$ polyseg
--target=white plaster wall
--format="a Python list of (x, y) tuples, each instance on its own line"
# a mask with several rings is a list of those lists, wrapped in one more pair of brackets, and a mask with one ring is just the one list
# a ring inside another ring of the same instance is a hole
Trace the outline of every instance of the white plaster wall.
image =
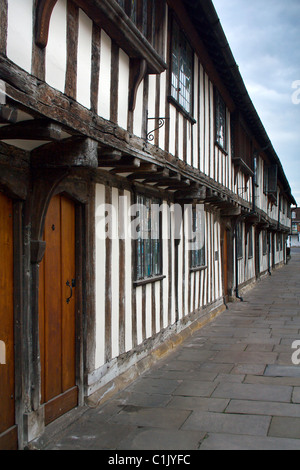
[(33, 9), (33, 0), (8, 0), (8, 20), (7, 43), (7, 55), (9, 59), (29, 73), (31, 73), (32, 53)]
[(139, 137), (142, 137), (142, 133), (143, 113), (143, 101), (144, 83), (144, 79), (139, 86), (137, 93), (136, 100), (136, 104), (134, 112), (133, 121), (133, 134)]
[(127, 129), (128, 113), (128, 102), (129, 80), (129, 58), (120, 48), (119, 63), (119, 73), (118, 96), (118, 125), (124, 129)]
[[(131, 275), (125, 275), (125, 347), (126, 351), (132, 350), (132, 282)], [(131, 195), (129, 191), (124, 191), (125, 202), (124, 225), (124, 230), (127, 235), (125, 238), (125, 267), (126, 273), (131, 273), (132, 269), (132, 242), (130, 234), (130, 218), (129, 218), (131, 202)]]
[(64, 93), (65, 87), (66, 67), (67, 57), (66, 34), (66, 7), (67, 3), (66, 0), (59, 0), (53, 10), (50, 22), (48, 44), (46, 50), (46, 82), (52, 87)]
[(104, 349), (105, 347), (105, 298), (106, 294), (105, 289), (106, 267), (106, 243), (104, 238), (105, 228), (105, 212), (104, 208), (105, 198), (105, 189), (104, 185), (96, 184), (95, 205), (95, 222), (96, 226), (95, 257), (95, 298), (96, 320), (96, 333), (95, 341), (96, 345), (95, 360), (95, 368), (97, 369), (105, 363)]
[[(160, 96), (159, 113), (159, 117), (165, 117), (166, 111), (166, 97), (167, 93), (166, 88), (167, 87), (166, 80), (167, 74), (168, 73), (164, 72), (160, 75)], [(165, 128), (166, 130), (165, 124), (159, 131), (159, 147), (164, 150), (165, 148)]]
[(115, 224), (113, 227), (113, 237), (111, 241), (112, 245), (112, 249), (111, 276), (111, 291), (112, 307), (111, 324), (112, 354), (112, 358), (118, 357), (119, 353), (119, 299), (120, 295), (119, 290), (119, 241), (118, 232), (119, 218), (122, 214), (119, 214), (119, 196), (118, 189), (112, 187), (112, 205), (115, 211), (116, 219), (114, 220)]
[(78, 44), (77, 69), (77, 101), (84, 106), (89, 109), (91, 105), (91, 66), (92, 44), (92, 36), (93, 22), (80, 8), (79, 13), (79, 21)]
[(101, 44), (100, 67), (99, 87), (98, 102), (98, 114), (105, 119), (110, 119), (110, 98), (111, 76), (111, 40), (107, 34), (101, 29)]

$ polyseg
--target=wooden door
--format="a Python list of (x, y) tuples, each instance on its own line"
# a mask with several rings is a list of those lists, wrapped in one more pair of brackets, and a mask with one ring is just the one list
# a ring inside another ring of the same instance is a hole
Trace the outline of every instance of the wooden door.
[(76, 370), (75, 293), (76, 289), (75, 284), (76, 275), (75, 270), (75, 207), (72, 201), (62, 196), (58, 195), (51, 200), (46, 217), (44, 233), (44, 239), (46, 243), (45, 255), (40, 266), (39, 305), (39, 323), (41, 370), (41, 400), (45, 407), (45, 421), (46, 425), (76, 406), (78, 402), (78, 390), (76, 384)]
[(15, 387), (14, 346), (14, 296), (13, 292), (14, 286), (13, 253), (13, 206), (12, 201), (0, 192), (0, 255), (1, 259), (0, 266), (0, 450), (17, 449), (17, 429), (15, 425)]

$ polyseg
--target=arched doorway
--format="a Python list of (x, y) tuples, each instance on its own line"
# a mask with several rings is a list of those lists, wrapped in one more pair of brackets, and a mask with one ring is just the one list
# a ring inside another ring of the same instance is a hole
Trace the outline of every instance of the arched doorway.
[(39, 331), (41, 374), (41, 403), (45, 408), (45, 426), (78, 405), (78, 389), (76, 381), (76, 276), (75, 205), (73, 201), (62, 195), (56, 195), (51, 199), (46, 216), (43, 237), (46, 244), (45, 254), (40, 265), (39, 276)]

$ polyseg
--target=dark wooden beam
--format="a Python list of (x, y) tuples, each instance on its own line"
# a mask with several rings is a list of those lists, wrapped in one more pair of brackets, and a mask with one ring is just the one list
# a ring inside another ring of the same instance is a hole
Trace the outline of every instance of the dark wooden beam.
[(123, 155), (121, 151), (110, 149), (103, 150), (102, 148), (98, 149), (98, 158), (99, 166), (107, 161), (111, 162), (115, 162), (120, 161)]
[(129, 90), (129, 111), (135, 111), (137, 92), (140, 84), (144, 78), (146, 74), (147, 70), (147, 64), (145, 60), (141, 59), (130, 59), (130, 67)]
[(18, 115), (17, 110), (17, 109), (11, 106), (7, 105), (0, 105), (0, 124), (11, 123), (16, 123)]
[[(190, 180), (183, 180), (183, 181), (175, 183), (171, 183), (170, 185), (167, 185), (169, 190), (174, 190), (187, 189), (185, 188), (190, 187)], [(159, 186), (161, 185), (156, 185)]]
[(17, 123), (5, 126), (0, 129), (0, 140), (22, 139), (23, 140), (58, 141), (62, 140), (62, 128), (60, 125), (50, 121), (42, 119), (32, 120), (24, 121)]
[(70, 168), (74, 167), (89, 168), (98, 168), (98, 160), (97, 156), (98, 152), (98, 143), (92, 139), (80, 137), (76, 137), (65, 140), (61, 142), (52, 142), (39, 147), (31, 152), (31, 163), (33, 167), (40, 168)]
[(160, 178), (162, 179), (158, 182), (157, 186), (169, 186), (175, 183), (181, 182), (181, 175), (178, 173), (177, 175), (167, 178)]
[(163, 177), (169, 176), (169, 172), (170, 171), (165, 168), (155, 166), (155, 170), (151, 171), (146, 171), (144, 170), (145, 166), (141, 167), (140, 171), (136, 172), (133, 174), (128, 176), (127, 178), (129, 181), (133, 181), (137, 179), (142, 179), (147, 180), (144, 182), (154, 182), (158, 180)]
[(54, 7), (58, 0), (39, 0), (37, 4), (36, 14), (36, 18), (35, 33), (36, 31), (35, 41), (38, 46), (42, 48), (45, 48), (48, 42), (48, 38), (50, 21), (52, 13)]
[(140, 163), (140, 166), (133, 166), (131, 165), (123, 167), (117, 167), (110, 171), (110, 173), (115, 174), (122, 173), (126, 173), (130, 171), (134, 172), (134, 173), (137, 177), (141, 177), (138, 175), (144, 174), (149, 177), (149, 174), (155, 173), (157, 167), (153, 164), (151, 164), (145, 163), (147, 164)]
[(139, 168), (141, 164), (141, 160), (139, 158), (133, 157), (124, 157), (119, 160), (109, 159), (107, 161), (107, 159), (103, 161), (98, 159), (98, 166), (101, 167), (106, 168), (104, 167), (113, 168), (119, 170), (130, 167), (137, 168)]
[(207, 188), (204, 186), (200, 186), (196, 184), (196, 187), (192, 187), (187, 190), (188, 189), (177, 191), (175, 194), (175, 200), (179, 202), (190, 202), (194, 200), (204, 202), (206, 195)]

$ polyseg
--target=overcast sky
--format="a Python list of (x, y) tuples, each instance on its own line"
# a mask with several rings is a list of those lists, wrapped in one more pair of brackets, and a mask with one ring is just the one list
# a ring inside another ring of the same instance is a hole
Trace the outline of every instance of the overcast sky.
[(276, 152), (281, 161), (292, 190), (292, 194), (300, 207), (300, 0), (213, 0), (214, 5), (250, 96)]

